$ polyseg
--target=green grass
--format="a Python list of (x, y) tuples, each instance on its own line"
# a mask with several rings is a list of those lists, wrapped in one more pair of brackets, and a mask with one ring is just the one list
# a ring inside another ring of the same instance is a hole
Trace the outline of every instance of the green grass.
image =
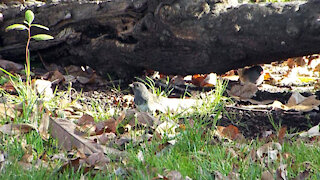
[[(226, 86), (226, 82), (219, 82), (214, 91), (208, 93), (208, 97), (202, 100), (206, 103), (198, 107), (194, 107), (194, 111), (180, 114), (160, 114), (159, 116), (163, 121), (169, 119), (182, 126), (177, 130), (177, 135), (173, 138), (177, 142), (173, 145), (168, 145), (170, 139), (166, 136), (160, 138), (153, 133), (153, 137), (151, 141), (144, 140), (138, 144), (133, 142), (126, 144), (125, 149), (129, 154), (128, 158), (106, 164), (107, 171), (94, 171), (84, 174), (82, 169), (78, 170), (68, 169), (63, 172), (58, 171), (64, 162), (55, 160), (55, 161), (48, 160), (49, 167), (35, 167), (36, 162), (44, 153), (49, 157), (62, 152), (67, 153), (58, 148), (57, 141), (51, 138), (47, 141), (43, 140), (37, 131), (32, 131), (26, 134), (17, 136), (0, 135), (0, 152), (6, 154), (5, 160), (2, 164), (0, 179), (79, 179), (84, 176), (89, 179), (152, 179), (160, 175), (165, 175), (170, 171), (175, 170), (181, 173), (183, 177), (187, 176), (193, 179), (214, 179), (216, 171), (226, 176), (235, 168), (235, 172), (239, 174), (240, 179), (257, 179), (261, 178), (261, 173), (269, 169), (274, 171), (279, 167), (280, 163), (287, 165), (288, 177), (290, 180), (306, 169), (306, 163), (310, 164), (309, 167), (311, 172), (310, 179), (318, 179), (320, 176), (320, 149), (316, 142), (313, 144), (308, 141), (301, 139), (284, 140), (281, 153), (282, 159), (268, 164), (268, 168), (260, 160), (252, 161), (249, 155), (251, 151), (256, 152), (258, 148), (267, 143), (264, 139), (247, 139), (242, 142), (219, 139), (214, 133), (221, 113), (224, 112), (224, 104), (230, 100), (222, 96)], [(27, 100), (27, 103), (23, 110), (30, 114), (25, 114), (19, 119), (14, 120), (15, 123), (29, 122), (39, 121), (43, 112), (39, 111), (37, 116), (30, 120), (30, 116), (35, 110), (34, 108), (38, 106), (41, 96), (32, 93), (26, 94), (31, 91), (24, 86), (21, 80), (16, 85), (19, 90), (18, 96), (9, 101), (19, 103)], [(91, 111), (94, 115), (95, 119), (103, 119), (113, 115), (107, 114), (103, 102), (93, 101), (91, 107)], [(31, 147), (34, 160), (30, 163), (32, 168), (28, 170), (23, 168), (19, 164), (25, 152), (24, 151), (23, 142)], [(57, 92), (52, 100), (46, 104), (50, 111), (55, 111), (55, 107), (60, 108), (59, 99), (70, 98), (71, 88), (66, 92)], [(138, 132), (142, 132), (146, 133), (154, 130), (141, 127), (136, 127), (130, 132), (134, 138), (139, 138)], [(270, 122), (277, 132), (281, 128), (281, 124), (276, 125), (271, 117)], [(126, 172), (126, 175), (116, 174), (115, 171), (119, 168)], [(141, 151), (145, 161), (140, 161), (137, 155)], [(1, 123), (7, 123), (9, 119), (3, 119)], [(284, 158), (284, 154), (289, 154), (288, 158)], [(10, 97), (9, 93), (2, 95)], [(156, 90), (160, 93), (161, 89)], [(236, 155), (232, 154), (233, 150)], [(73, 101), (69, 101), (71, 105)]]
[[(159, 174), (164, 174), (167, 169), (167, 171), (174, 170), (179, 171), (184, 177), (188, 176), (194, 179), (212, 179), (214, 176), (214, 172), (217, 171), (227, 176), (232, 171), (233, 165), (237, 165), (240, 179), (253, 179), (260, 178), (262, 172), (266, 170), (260, 162), (253, 162), (249, 159), (246, 159), (242, 157), (235, 157), (228, 152), (228, 148), (234, 148), (237, 153), (242, 152), (245, 156), (249, 154), (248, 150), (255, 149), (263, 145), (263, 142), (259, 142), (255, 141), (253, 144), (243, 145), (243, 148), (237, 151), (236, 145), (231, 143), (227, 145), (218, 144), (216, 145), (207, 145), (208, 141), (203, 140), (195, 142), (193, 138), (189, 139), (185, 136), (182, 136), (182, 140), (162, 153), (156, 155), (158, 143), (154, 142), (142, 150), (145, 158), (145, 162), (141, 162), (138, 160), (136, 151), (131, 152), (129, 167), (133, 167), (132, 176), (138, 179), (151, 179)], [(292, 157), (282, 162), (288, 165), (287, 169), (289, 178), (294, 178), (305, 169), (303, 165), (304, 162), (309, 162), (311, 165), (313, 174), (311, 174), (311, 179), (318, 179), (320, 174), (319, 169), (320, 159), (318, 155), (320, 150), (318, 146), (308, 147), (305, 143), (295, 142), (293, 143), (285, 143), (283, 146), (283, 152), (291, 153)], [(275, 162), (270, 168), (275, 170), (279, 166), (279, 162)], [(292, 160), (294, 157), (294, 163)]]

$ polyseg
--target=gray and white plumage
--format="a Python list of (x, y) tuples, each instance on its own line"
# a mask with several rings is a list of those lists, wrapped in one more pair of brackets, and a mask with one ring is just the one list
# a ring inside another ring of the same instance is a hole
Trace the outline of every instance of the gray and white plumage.
[(169, 98), (158, 96), (150, 92), (144, 84), (140, 82), (135, 82), (130, 85), (131, 86), (133, 90), (134, 94), (134, 102), (138, 109), (142, 111), (154, 112), (157, 110), (165, 113), (169, 111), (172, 112), (176, 112), (180, 110), (184, 110), (201, 103), (201, 100), (189, 99)]

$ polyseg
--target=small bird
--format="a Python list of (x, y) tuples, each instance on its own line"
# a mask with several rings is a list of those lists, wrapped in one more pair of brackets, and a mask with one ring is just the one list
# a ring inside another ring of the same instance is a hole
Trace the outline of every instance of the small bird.
[(164, 113), (171, 112), (175, 112), (179, 110), (182, 110), (187, 109), (198, 104), (198, 101), (199, 103), (201, 102), (196, 100), (194, 99), (185, 99), (173, 98), (169, 98), (158, 96), (150, 92), (143, 83), (139, 82), (135, 82), (129, 85), (132, 87), (134, 94), (134, 102), (137, 107), (140, 111), (150, 112), (154, 112), (157, 110)]
[(260, 66), (253, 66), (249, 68), (246, 68), (238, 70), (239, 78), (242, 84), (252, 83), (258, 85), (262, 83), (264, 79), (263, 70), (264, 69)]

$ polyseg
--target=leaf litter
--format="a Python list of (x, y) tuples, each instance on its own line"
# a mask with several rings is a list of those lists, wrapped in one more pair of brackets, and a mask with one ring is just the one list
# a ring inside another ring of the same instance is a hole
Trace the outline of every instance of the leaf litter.
[[(22, 123), (9, 123), (1, 126), (0, 131), (4, 134), (17, 137), (32, 131), (37, 132), (43, 140), (47, 141), (51, 138), (58, 139), (58, 147), (70, 152), (75, 151), (73, 158), (59, 157), (66, 162), (58, 170), (62, 172), (71, 167), (75, 169), (83, 168), (85, 173), (96, 169), (102, 169), (114, 161), (120, 164), (126, 161), (128, 154), (125, 147), (131, 143), (135, 146), (141, 146), (153, 139), (159, 139), (160, 141), (156, 155), (174, 147), (176, 142), (180, 140), (181, 133), (186, 129), (186, 124), (193, 128), (194, 119), (190, 118), (185, 121), (175, 122), (169, 119), (165, 120), (151, 114), (133, 109), (133, 98), (129, 95), (124, 95), (118, 92), (108, 94), (92, 93), (93, 98), (80, 98), (76, 101), (66, 98), (62, 100), (60, 112), (67, 118), (60, 118), (46, 110), (39, 120), (39, 126)], [(242, 108), (240, 112), (244, 114), (240, 119), (246, 116), (248, 111), (255, 117), (259, 117), (252, 113), (255, 109), (265, 117), (266, 113), (258, 110), (267, 110), (273, 113), (294, 114), (298, 117), (299, 113), (318, 112), (319, 101), (316, 95), (302, 93), (298, 86), (302, 86), (310, 90), (311, 88), (305, 85), (309, 82), (315, 89), (319, 83), (316, 76), (319, 71), (318, 65), (312, 65), (313, 72), (306, 71), (309, 67), (302, 63), (305, 58), (300, 59), (288, 60), (284, 63), (277, 66), (265, 65), (264, 83), (258, 86), (254, 84), (229, 84), (228, 94), (238, 101), (226, 108), (227, 111)], [(268, 179), (272, 178), (281, 179), (288, 179), (287, 169), (288, 165), (283, 163), (284, 159), (291, 158), (293, 155), (284, 151), (282, 145), (296, 135), (302, 138), (312, 138), (319, 136), (319, 126), (317, 125), (298, 134), (289, 134), (286, 127), (280, 128), (277, 134), (272, 132), (262, 139), (267, 142), (256, 148), (248, 149), (246, 153), (240, 152), (238, 148), (248, 142), (248, 138), (257, 136), (248, 136), (245, 130), (235, 123), (227, 124), (231, 122), (224, 114), (221, 121), (222, 123), (213, 130), (205, 130), (204, 134), (211, 134), (213, 143), (226, 144), (225, 140), (237, 145), (226, 150), (235, 157), (249, 158), (254, 162), (258, 162), (267, 169), (273, 168), (275, 163), (279, 163), (273, 171), (267, 170), (262, 172), (261, 179)], [(72, 66), (67, 68), (70, 77), (65, 76), (59, 70), (55, 70), (43, 76), (49, 81), (39, 80), (35, 83), (38, 94), (44, 94), (44, 100), (51, 100), (53, 96), (52, 85), (56, 85), (68, 83), (91, 84), (109, 84), (101, 80), (91, 68), (80, 68)], [(203, 88), (213, 88), (217, 85), (217, 75), (212, 73), (207, 75), (193, 75), (190, 79), (177, 77), (172, 82), (176, 88), (173, 93), (181, 93), (179, 86), (184, 86), (189, 83), (190, 87), (195, 89), (199, 86)], [(20, 162), (25, 167), (31, 167), (37, 164), (34, 159), (38, 162), (43, 162), (35, 156), (30, 146), (24, 145), (24, 154)], [(179, 171), (169, 170), (162, 175), (158, 174), (154, 179), (191, 179), (187, 176), (183, 176)], [(228, 175), (215, 171), (215, 178), (220, 179), (239, 179), (239, 169), (235, 163)], [(267, 88), (273, 87), (273, 91), (279, 87), (280, 98), (266, 99), (260, 94), (268, 91), (264, 85), (271, 85)], [(110, 107), (100, 110), (96, 107), (96, 114), (90, 112), (94, 106), (93, 102), (98, 103), (105, 103), (103, 107), (112, 106), (120, 107), (120, 112)], [(288, 84), (298, 89), (283, 97), (282, 91)], [(115, 170), (116, 174), (127, 176), (130, 170), (118, 166)], [(2, 114), (12, 119), (22, 114), (9, 112), (5, 110), (0, 110)], [(136, 155), (141, 164), (146, 162), (145, 155), (140, 149)], [(299, 173), (298, 178), (308, 177), (311, 173), (310, 167)], [(234, 72), (218, 78), (228, 79), (237, 79)], [(285, 75), (279, 75), (278, 67), (283, 67)], [(97, 116), (98, 112), (104, 112), (106, 116)], [(255, 130), (262, 134), (263, 130), (258, 128)], [(3, 160), (0, 162), (6, 162), (6, 157), (2, 154)], [(63, 108), (63, 104), (70, 104), (70, 106)], [(3, 86), (7, 91), (11, 91), (7, 86)], [(13, 104), (10, 109), (17, 109)], [(164, 75), (158, 74), (160, 80)], [(318, 59), (313, 59), (313, 64)], [(56, 159), (52, 156), (51, 160)]]

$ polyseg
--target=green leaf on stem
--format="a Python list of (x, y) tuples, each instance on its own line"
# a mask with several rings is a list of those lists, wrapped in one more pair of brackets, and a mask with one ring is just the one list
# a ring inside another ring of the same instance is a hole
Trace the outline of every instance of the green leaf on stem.
[(38, 34), (31, 37), (32, 38), (36, 40), (47, 40), (54, 39), (54, 37), (46, 34)]
[(27, 10), (25, 13), (25, 19), (28, 23), (29, 25), (33, 22), (34, 18), (34, 14), (31, 10)]
[(38, 24), (32, 24), (30, 25), (36, 27), (41, 28), (47, 30), (49, 30), (49, 28), (45, 26)]
[(21, 24), (14, 24), (9, 26), (5, 29), (6, 31), (13, 30), (24, 30), (28, 29), (25, 25)]

